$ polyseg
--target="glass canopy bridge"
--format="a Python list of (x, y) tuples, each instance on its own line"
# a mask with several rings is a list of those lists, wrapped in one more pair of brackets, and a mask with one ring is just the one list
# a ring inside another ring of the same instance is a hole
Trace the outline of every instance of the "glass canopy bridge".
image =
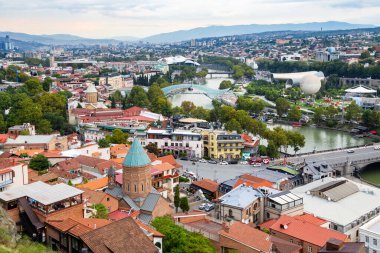
[(180, 84), (176, 85), (172, 85), (161, 89), (167, 97), (170, 96), (177, 94), (203, 94), (207, 96), (212, 99), (213, 99), (222, 95), (226, 93), (229, 89), (222, 89), (224, 90), (214, 89), (210, 88), (204, 85), (188, 84)]

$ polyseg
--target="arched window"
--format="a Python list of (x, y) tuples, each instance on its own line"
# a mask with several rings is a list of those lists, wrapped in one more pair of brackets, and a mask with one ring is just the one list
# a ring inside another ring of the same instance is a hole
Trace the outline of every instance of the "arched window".
[(135, 183), (134, 188), (135, 192), (137, 192), (137, 185)]
[(142, 182), (141, 187), (141, 191), (144, 192), (144, 184)]
[(155, 245), (157, 247), (160, 249), (161, 249), (161, 243), (160, 242), (156, 242)]

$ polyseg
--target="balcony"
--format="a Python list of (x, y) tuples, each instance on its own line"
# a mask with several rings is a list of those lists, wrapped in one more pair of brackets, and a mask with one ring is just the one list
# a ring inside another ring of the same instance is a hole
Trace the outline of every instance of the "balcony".
[(10, 179), (0, 182), (0, 188), (1, 188), (13, 183), (13, 179)]

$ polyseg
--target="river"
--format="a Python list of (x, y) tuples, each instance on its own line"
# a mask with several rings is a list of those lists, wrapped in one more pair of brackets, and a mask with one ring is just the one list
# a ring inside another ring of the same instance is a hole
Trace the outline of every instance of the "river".
[[(305, 146), (298, 151), (298, 153), (302, 153), (313, 152), (313, 150), (318, 151), (352, 147), (372, 143), (371, 139), (367, 138), (355, 138), (350, 134), (346, 132), (328, 129), (324, 129), (320, 128), (303, 126), (305, 127), (292, 127), (291, 125), (279, 124), (267, 124), (268, 128), (272, 129), (278, 126), (288, 130), (298, 131), (305, 136)], [(287, 153), (294, 154), (293, 149), (289, 148)], [(262, 144), (266, 145), (266, 140), (262, 140)]]

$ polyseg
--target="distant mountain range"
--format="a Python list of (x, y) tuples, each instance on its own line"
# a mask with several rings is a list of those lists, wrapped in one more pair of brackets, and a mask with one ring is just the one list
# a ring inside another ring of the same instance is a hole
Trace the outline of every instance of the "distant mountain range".
[(75, 45), (82, 44), (86, 45), (107, 44), (116, 44), (120, 42), (120, 41), (113, 39), (91, 39), (73, 35), (67, 34), (63, 34), (41, 35), (33, 35), (24, 33), (10, 32), (0, 32), (0, 37), (4, 37), (8, 34), (12, 40), (16, 40), (20, 41), (38, 43), (45, 45)]
[(314, 22), (310, 23), (288, 24), (258, 24), (244, 25), (222, 26), (215, 26), (201, 27), (188, 30), (183, 30), (166, 33), (163, 33), (147, 37), (141, 40), (153, 43), (172, 42), (176, 42), (200, 38), (228, 36), (276, 31), (319, 31), (322, 29), (323, 31), (332, 30), (341, 30), (363, 28), (373, 28), (373, 25), (361, 24), (353, 24), (344, 22), (332, 21), (326, 22)]
[(363, 24), (353, 24), (344, 22), (332, 21), (326, 22), (318, 22), (294, 24), (275, 24), (263, 25), (259, 24), (224, 26), (215, 26), (201, 27), (188, 30), (183, 30), (159, 34), (140, 39), (132, 36), (120, 36), (107, 39), (93, 39), (67, 34), (37, 35), (33, 35), (24, 33), (10, 32), (0, 32), (0, 41), (7, 35), (9, 35), (16, 45), (22, 48), (31, 49), (47, 45), (77, 45), (116, 44), (122, 41), (135, 41), (139, 40), (154, 43), (163, 43), (184, 41), (194, 39), (249, 34), (280, 31), (318, 31), (347, 30), (363, 28), (373, 28), (376, 26)]

